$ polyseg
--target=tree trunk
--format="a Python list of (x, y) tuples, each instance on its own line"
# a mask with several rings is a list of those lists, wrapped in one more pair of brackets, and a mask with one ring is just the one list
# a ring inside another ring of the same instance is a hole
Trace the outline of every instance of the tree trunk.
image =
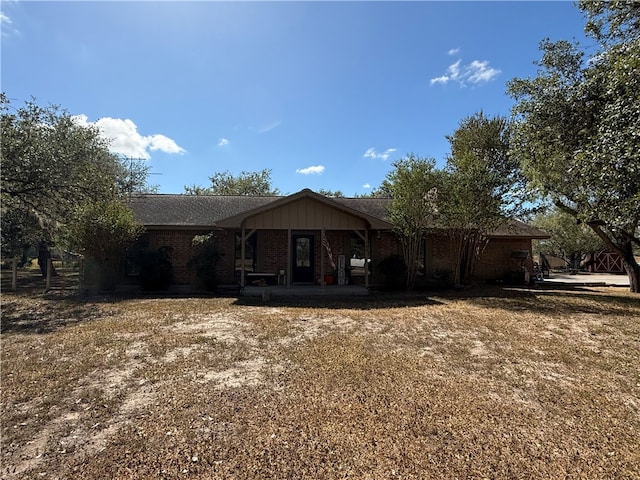
[(403, 253), (407, 269), (406, 288), (407, 291), (412, 291), (415, 285), (417, 274), (417, 257), (420, 244), (420, 238), (404, 236), (402, 241)]
[(623, 265), (628, 276), (630, 285), (630, 291), (634, 293), (640, 293), (640, 265), (636, 262), (630, 247), (628, 252), (623, 257)]
[(635, 293), (640, 293), (640, 265), (637, 263), (633, 254), (633, 246), (630, 239), (625, 240), (622, 244), (614, 243), (602, 229), (599, 224), (593, 223), (588, 223), (588, 224), (610, 249), (617, 253), (622, 259), (624, 267), (629, 279), (630, 287), (630, 292)]
[(463, 254), (465, 246), (465, 239), (464, 235), (460, 232), (455, 232), (450, 237), (452, 241), (453, 250), (455, 250), (455, 258), (453, 274), (453, 284), (454, 288), (461, 288), (462, 284)]

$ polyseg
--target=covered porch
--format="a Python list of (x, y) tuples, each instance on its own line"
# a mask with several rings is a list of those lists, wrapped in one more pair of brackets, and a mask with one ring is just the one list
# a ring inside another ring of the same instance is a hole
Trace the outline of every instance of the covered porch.
[[(220, 222), (217, 227), (236, 230), (237, 239), (235, 260), (236, 278), (244, 294), (259, 296), (266, 292), (270, 294), (303, 295), (307, 294), (326, 295), (366, 295), (370, 284), (371, 234), (372, 230), (386, 230), (391, 227), (388, 223), (360, 211), (354, 210), (331, 199), (308, 190), (297, 193)], [(354, 258), (354, 243), (358, 244), (358, 258)], [(255, 251), (253, 258), (247, 251)]]
[(267, 300), (271, 298), (300, 297), (344, 297), (365, 296), (369, 295), (369, 288), (361, 285), (325, 285), (321, 286), (309, 285), (305, 285), (285, 286), (281, 285), (271, 286), (256, 286), (248, 285), (240, 290), (240, 296), (253, 297), (258, 297)]

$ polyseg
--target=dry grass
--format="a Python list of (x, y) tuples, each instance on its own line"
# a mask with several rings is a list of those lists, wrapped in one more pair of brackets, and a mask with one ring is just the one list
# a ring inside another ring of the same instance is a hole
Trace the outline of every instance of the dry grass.
[(2, 478), (323, 478), (385, 479), (390, 478), (500, 478), (640, 478), (640, 299), (617, 289), (586, 289), (569, 292), (494, 289), (432, 296), (395, 296), (341, 300), (307, 298), (304, 303), (268, 303), (206, 298), (120, 299), (75, 299), (64, 293), (44, 296), (2, 294)]

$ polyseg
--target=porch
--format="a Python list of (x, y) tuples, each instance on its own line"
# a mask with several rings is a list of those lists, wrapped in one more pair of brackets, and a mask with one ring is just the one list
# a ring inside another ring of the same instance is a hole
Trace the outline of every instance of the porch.
[(250, 297), (261, 297), (265, 300), (271, 298), (296, 297), (341, 297), (364, 296), (369, 295), (369, 288), (362, 285), (326, 285), (322, 286), (314, 285), (299, 285), (287, 286), (283, 285), (271, 286), (250, 286), (248, 285), (240, 290), (240, 295)]

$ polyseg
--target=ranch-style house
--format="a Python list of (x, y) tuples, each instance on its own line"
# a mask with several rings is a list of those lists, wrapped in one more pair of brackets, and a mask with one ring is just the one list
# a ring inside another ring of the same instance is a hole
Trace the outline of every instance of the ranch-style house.
[[(131, 197), (130, 205), (136, 218), (146, 229), (141, 241), (149, 250), (167, 246), (174, 272), (174, 283), (182, 286), (195, 285), (194, 272), (187, 266), (195, 251), (192, 241), (195, 236), (214, 232), (218, 251), (222, 254), (216, 266), (215, 278), (219, 285), (278, 285), (285, 286), (308, 285), (336, 288), (342, 285), (361, 285), (365, 287), (379, 285), (383, 280), (377, 267), (382, 259), (402, 252), (400, 241), (387, 217), (386, 208), (390, 200), (382, 198), (330, 198), (307, 189), (285, 196), (231, 196), (164, 194), (147, 194)], [(525, 271), (532, 271), (532, 239), (549, 238), (544, 232), (518, 221), (512, 221), (491, 234), (488, 244), (477, 264), (476, 275), (478, 281), (523, 281)], [(453, 270), (454, 256), (448, 237), (443, 233), (434, 232), (428, 236), (421, 250), (419, 283), (435, 279)]]

